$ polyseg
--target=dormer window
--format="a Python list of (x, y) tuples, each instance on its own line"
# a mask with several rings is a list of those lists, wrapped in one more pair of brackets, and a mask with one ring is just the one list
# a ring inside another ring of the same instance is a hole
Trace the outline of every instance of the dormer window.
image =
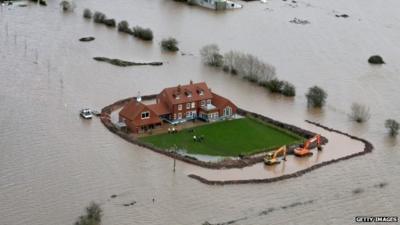
[(186, 89), (185, 90), (185, 95), (190, 98), (191, 96), (192, 98), (192, 94), (191, 91), (190, 91)]
[(180, 99), (180, 95), (176, 95), (175, 98), (175, 99), (179, 100), (177, 99)]
[(204, 91), (202, 90), (200, 90), (199, 93), (200, 96), (204, 95)]
[(150, 114), (149, 111), (145, 111), (147, 112), (142, 112), (141, 115), (141, 119), (146, 119), (150, 118)]

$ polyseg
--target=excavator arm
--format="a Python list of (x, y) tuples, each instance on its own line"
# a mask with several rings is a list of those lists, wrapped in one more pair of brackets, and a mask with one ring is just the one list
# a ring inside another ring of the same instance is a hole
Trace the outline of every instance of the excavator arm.
[(280, 163), (280, 161), (276, 158), (279, 157), (281, 155), (283, 155), (283, 160), (286, 161), (287, 147), (285, 146), (287, 145), (283, 146), (278, 149), (272, 154), (271, 153), (267, 155), (264, 159), (265, 164), (268, 165), (272, 165)]
[(295, 155), (300, 157), (307, 156), (311, 156), (312, 154), (312, 152), (310, 150), (310, 145), (315, 142), (317, 143), (317, 148), (319, 151), (322, 150), (321, 141), (321, 137), (319, 134), (308, 140), (304, 143), (303, 147), (296, 148), (294, 151)]

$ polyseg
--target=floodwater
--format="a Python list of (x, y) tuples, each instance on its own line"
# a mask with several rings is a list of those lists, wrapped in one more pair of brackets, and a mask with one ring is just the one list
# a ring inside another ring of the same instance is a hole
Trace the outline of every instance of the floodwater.
[[(0, 7), (0, 225), (23, 225), (72, 224), (91, 200), (101, 203), (104, 210), (104, 225), (147, 224), (151, 225), (216, 223), (239, 219), (235, 224), (352, 224), (357, 215), (400, 215), (399, 193), (400, 140), (388, 138), (383, 123), (386, 118), (400, 119), (399, 89), (400, 83), (400, 17), (398, 0), (341, 0), (337, 1), (317, 0), (300, 1), (296, 4), (274, 0), (265, 5), (258, 2), (244, 3), (244, 9), (224, 12), (214, 12), (168, 0), (114, 0), (77, 0), (75, 12), (63, 14), (59, 9), (57, 1), (50, 1), (47, 7), (31, 6), (20, 8)], [(117, 100), (134, 95), (140, 90), (143, 95), (157, 93), (164, 87), (191, 81), (206, 81), (214, 91), (233, 100), (239, 107), (303, 127), (305, 118), (370, 140), (376, 146), (373, 153), (318, 169), (301, 177), (274, 183), (219, 186), (209, 186), (187, 177), (187, 164), (177, 162), (176, 173), (172, 172), (172, 159), (133, 145), (106, 130), (99, 120), (81, 121), (77, 112), (84, 107), (99, 109)], [(210, 43), (217, 43), (223, 52), (234, 49), (251, 53), (276, 66), (278, 77), (296, 84), (298, 96), (293, 100), (271, 95), (261, 88), (202, 65), (198, 52), (201, 47)], [(84, 20), (81, 15), (85, 7), (100, 11), (118, 20), (126, 19), (133, 25), (151, 27), (155, 35), (154, 43), (145, 43), (106, 27)], [(329, 94), (327, 106), (322, 110), (307, 110), (304, 92), (312, 85), (322, 86)], [(160, 67), (133, 67), (121, 68), (92, 60), (96, 56), (114, 57), (128, 60), (161, 61), (168, 62)], [(371, 119), (365, 124), (359, 125), (350, 122), (347, 115), (352, 101), (370, 105)], [(180, 42), (180, 48), (186, 55), (165, 53), (160, 50), (159, 43), (163, 37), (175, 36)], [(370, 66), (366, 61), (371, 54), (381, 54), (386, 62), (384, 66)], [(311, 21), (307, 26), (289, 23), (294, 17)], [(96, 36), (95, 42), (82, 43), (77, 40), (84, 36)], [(282, 207), (298, 202), (311, 202), (297, 207)], [(336, 18), (335, 14), (348, 14), (350, 18)], [(135, 206), (125, 207), (121, 204), (137, 201)], [(374, 186), (381, 182), (389, 183), (381, 189)], [(260, 213), (270, 208), (280, 209), (266, 214)], [(352, 194), (357, 187), (365, 191), (359, 194)], [(119, 195), (114, 200), (109, 197), (113, 194)]]

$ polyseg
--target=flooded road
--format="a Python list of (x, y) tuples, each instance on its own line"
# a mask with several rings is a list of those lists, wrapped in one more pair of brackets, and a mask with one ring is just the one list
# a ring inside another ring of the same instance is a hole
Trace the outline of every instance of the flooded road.
[[(104, 225), (148, 224), (153, 225), (178, 224), (201, 224), (207, 220), (213, 224), (248, 216), (235, 224), (352, 224), (356, 215), (399, 215), (400, 178), (397, 172), (400, 168), (400, 139), (388, 139), (383, 124), (386, 118), (400, 119), (398, 98), (400, 94), (400, 49), (397, 43), (400, 38), (400, 2), (396, 0), (378, 1), (374, 0), (320, 1), (314, 0), (298, 1), (297, 7), (282, 1), (243, 3), (244, 9), (217, 13), (168, 0), (107, 1), (103, 0), (76, 1), (77, 7), (73, 13), (61, 13), (57, 2), (49, 2), (47, 7), (31, 6), (19, 8), (0, 7), (0, 225), (21, 225), (72, 224), (89, 202), (94, 200), (101, 203), (105, 212)], [(158, 93), (162, 88), (191, 81), (206, 81), (214, 91), (229, 98), (240, 107), (279, 120), (300, 126), (308, 119), (371, 141), (375, 148), (373, 153), (321, 168), (299, 178), (269, 184), (209, 186), (187, 177), (186, 164), (177, 161), (177, 173), (172, 172), (172, 159), (133, 145), (106, 130), (99, 120), (81, 121), (77, 112), (84, 107), (97, 109), (141, 91), (143, 95)], [(217, 43), (223, 52), (235, 49), (251, 53), (276, 66), (278, 77), (296, 84), (298, 96), (294, 100), (271, 95), (261, 88), (202, 65), (198, 52), (201, 47), (210, 43)], [(155, 37), (154, 43), (146, 43), (83, 19), (82, 12), (85, 7), (101, 11), (117, 20), (126, 19), (130, 24), (153, 28)], [(311, 85), (319, 85), (328, 91), (328, 105), (322, 110), (307, 110), (304, 93)], [(167, 63), (160, 67), (140, 67), (122, 68), (93, 61), (96, 56), (142, 61), (163, 61)], [(372, 116), (368, 123), (360, 125), (350, 122), (347, 115), (352, 101), (369, 104)], [(163, 53), (159, 46), (161, 38), (175, 36), (180, 42), (179, 46), (186, 55)], [(311, 200), (311, 204), (280, 210), (261, 216), (257, 213), (268, 209)], [(366, 59), (373, 54), (381, 54), (387, 64), (380, 66), (369, 66)], [(288, 23), (294, 18), (307, 19), (311, 24), (303, 25)], [(94, 36), (97, 40), (83, 44), (77, 40), (85, 36)], [(383, 189), (374, 188), (380, 181), (389, 183)], [(352, 191), (360, 187), (365, 191), (355, 196)], [(135, 206), (125, 208), (122, 204), (137, 201)], [(335, 18), (339, 14), (347, 13), (350, 18)], [(114, 199), (109, 198), (113, 194), (119, 195)]]

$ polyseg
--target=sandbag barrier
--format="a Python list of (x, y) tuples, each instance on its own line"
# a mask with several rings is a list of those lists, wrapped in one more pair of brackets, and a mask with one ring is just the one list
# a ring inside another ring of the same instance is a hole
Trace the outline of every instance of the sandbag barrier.
[(360, 152), (349, 155), (336, 159), (334, 159), (316, 164), (308, 168), (295, 172), (295, 173), (283, 175), (278, 177), (262, 179), (237, 180), (219, 181), (214, 181), (208, 180), (197, 175), (192, 174), (188, 175), (188, 176), (201, 182), (205, 184), (212, 185), (219, 185), (238, 184), (261, 183), (268, 183), (299, 177), (314, 170), (331, 164), (350, 159), (355, 157), (364, 155), (373, 151), (374, 147), (370, 142), (366, 140), (349, 134), (332, 128), (327, 127), (318, 123), (307, 120), (305, 120), (306, 122), (322, 128), (330, 132), (334, 132), (339, 134), (344, 135), (352, 139), (360, 141), (364, 144), (364, 151)]

